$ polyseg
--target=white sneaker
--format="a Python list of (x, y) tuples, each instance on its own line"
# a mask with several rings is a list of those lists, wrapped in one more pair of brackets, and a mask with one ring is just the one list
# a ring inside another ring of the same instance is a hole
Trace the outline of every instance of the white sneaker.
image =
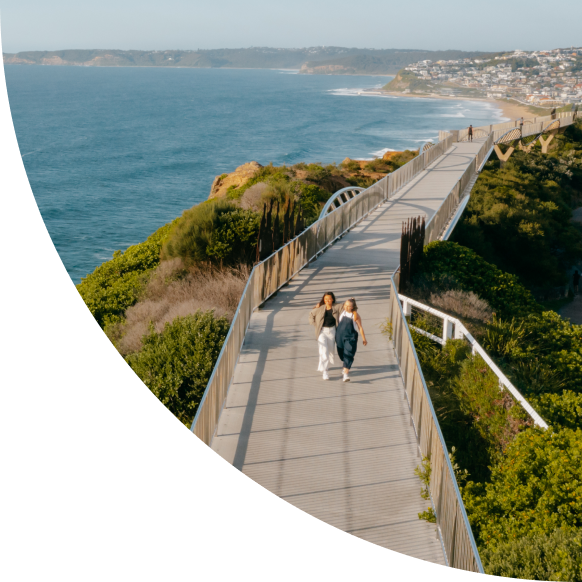
[(323, 380), (329, 380), (329, 375), (327, 371), (324, 371), (323, 374)]
[(344, 373), (343, 374), (343, 381), (345, 382), (349, 382), (350, 380), (350, 378), (348, 374)]

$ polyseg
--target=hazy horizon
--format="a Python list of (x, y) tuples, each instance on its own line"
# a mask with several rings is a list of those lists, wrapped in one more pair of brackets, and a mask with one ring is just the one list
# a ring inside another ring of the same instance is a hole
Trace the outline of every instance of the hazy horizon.
[(117, 50), (201, 50), (261, 47), (292, 49), (324, 46), (406, 50), (456, 50), (494, 52), (513, 49), (534, 50), (582, 45), (579, 23), (582, 16), (582, 2), (571, 0), (558, 0), (549, 8), (543, 0), (515, 0), (510, 3), (499, 0), (491, 0), (484, 9), (470, 10), (462, 0), (443, 0), (437, 4), (423, 0), (413, 3), (370, 0), (357, 6), (345, 0), (298, 0), (292, 4), (263, 0), (250, 0), (246, 3), (224, 0), (218, 5), (198, 1), (168, 0), (162, 4), (153, 0), (128, 0), (123, 3), (105, 0), (97, 4), (80, 3), (73, 0), (56, 0), (50, 4), (40, 0), (4, 0), (1, 5), (3, 52), (42, 51), (90, 49)]

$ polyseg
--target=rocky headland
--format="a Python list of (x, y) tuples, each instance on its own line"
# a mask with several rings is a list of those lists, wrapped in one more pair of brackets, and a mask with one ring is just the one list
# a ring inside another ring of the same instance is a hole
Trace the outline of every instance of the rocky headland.
[(388, 151), (382, 157), (371, 160), (345, 158), (341, 164), (311, 164), (299, 163), (292, 166), (263, 166), (255, 161), (248, 162), (240, 166), (233, 171), (216, 176), (212, 184), (208, 200), (226, 199), (246, 210), (260, 211), (264, 203), (270, 199), (292, 194), (300, 202), (307, 197), (306, 192), (318, 191), (317, 198), (321, 206), (328, 197), (340, 189), (350, 186), (368, 187), (389, 173), (393, 171), (417, 155), (417, 151)]

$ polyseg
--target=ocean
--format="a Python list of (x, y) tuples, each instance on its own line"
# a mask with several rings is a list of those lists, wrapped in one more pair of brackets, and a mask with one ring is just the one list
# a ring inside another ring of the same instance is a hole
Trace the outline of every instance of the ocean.
[(143, 240), (158, 228), (208, 197), (213, 178), (253, 159), (261, 164), (289, 165), (299, 162), (339, 163), (346, 158), (372, 158), (388, 150), (416, 149), (425, 141), (438, 139), (438, 130), (500, 122), (501, 112), (490, 103), (482, 102), (359, 95), (359, 89), (383, 86), (390, 78), (369, 76), (311, 76), (289, 71), (264, 70), (73, 67), (7, 65), (5, 69), (10, 106), (20, 150), (36, 201), (56, 248), (68, 272), (75, 284), (113, 254)]

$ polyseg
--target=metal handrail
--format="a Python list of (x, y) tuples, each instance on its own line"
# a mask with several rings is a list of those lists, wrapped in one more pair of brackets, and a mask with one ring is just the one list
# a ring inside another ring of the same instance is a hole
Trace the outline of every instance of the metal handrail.
[[(327, 214), (340, 206), (344, 203), (353, 198), (365, 190), (365, 188), (353, 186), (343, 188), (334, 193), (324, 206), (319, 216), (319, 220)], [(353, 193), (353, 196), (347, 196)], [(337, 201), (340, 204), (336, 204)]]
[[(561, 127), (572, 124), (576, 117), (576, 112), (561, 112), (553, 116), (551, 115), (537, 117), (527, 120), (531, 122), (528, 125), (532, 124), (539, 125), (542, 127), (549, 122), (559, 119), (562, 120)], [(516, 128), (520, 128), (520, 120), (516, 120), (514, 121), (504, 122), (499, 124), (495, 124), (480, 126), (473, 128), (474, 134), (478, 130), (482, 130), (488, 133), (498, 132), (497, 135), (500, 135), (508, 130)], [(458, 130), (458, 141), (464, 141), (468, 133), (468, 128)], [(531, 131), (531, 133), (527, 133), (528, 136), (536, 132), (529, 129), (529, 126), (527, 131)], [(524, 129), (525, 129), (526, 124), (524, 120)], [(524, 130), (524, 136), (526, 135)]]
[(483, 567), (450, 459), (446, 445), (422, 371), (402, 306), (398, 298), (396, 279), (399, 273), (395, 272), (390, 279), (390, 318), (392, 325), (392, 338), (419, 447), (421, 455), (429, 459), (431, 464), (431, 473), (429, 490), (441, 539), (443, 543), (447, 565), (469, 571), (484, 573)]
[(472, 353), (478, 353), (497, 377), (501, 387), (505, 387), (521, 405), (533, 420), (536, 425), (544, 429), (548, 428), (547, 424), (493, 361), (460, 320), (454, 317), (406, 296), (399, 294), (399, 298), (402, 303), (404, 315), (406, 316), (410, 315), (410, 307), (413, 306), (443, 320), (443, 330), (442, 337), (438, 337), (414, 326), (410, 326), (420, 333), (429, 337), (434, 341), (442, 345), (444, 345), (448, 339), (466, 339), (471, 346)]
[[(411, 415), (421, 454), (430, 459), (432, 469), (429, 489), (448, 565), (457, 568), (484, 573), (477, 547), (448, 454), (446, 446), (422, 371), (402, 306), (398, 297), (396, 278), (400, 277), (397, 270), (390, 279), (390, 320), (392, 324), (392, 338), (404, 384)], [(454, 212), (460, 199), (480, 164), (490, 150), (493, 136), (489, 135), (468, 167), (428, 222), (425, 231), (425, 245), (438, 239)]]
[(521, 128), (514, 128), (509, 130), (504, 133), (499, 137), (495, 139), (495, 144), (503, 144), (511, 142), (522, 138), (522, 132)]
[[(479, 128), (474, 128), (473, 131), (473, 136), (472, 134), (473, 139), (479, 139), (483, 137), (487, 137), (489, 134), (489, 132), (483, 129)], [(464, 142), (469, 141), (469, 136), (468, 134), (462, 138), (459, 139), (459, 142)]]

